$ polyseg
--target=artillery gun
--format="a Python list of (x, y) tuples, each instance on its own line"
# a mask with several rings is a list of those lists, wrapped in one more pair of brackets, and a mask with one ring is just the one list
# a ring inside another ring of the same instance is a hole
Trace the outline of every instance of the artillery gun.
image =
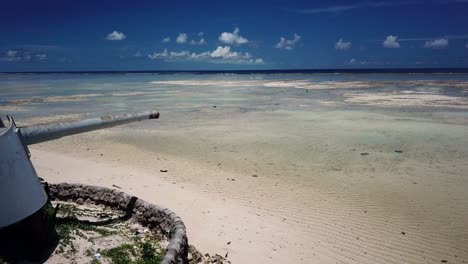
[(36, 125), (21, 127), (17, 127), (12, 116), (0, 117), (0, 246), (2, 250), (8, 248), (13, 250), (17, 247), (22, 247), (22, 253), (27, 253), (28, 248), (33, 250), (43, 247), (47, 236), (43, 214), (43, 209), (48, 201), (48, 197), (30, 160), (30, 153), (28, 149), (28, 145), (54, 140), (62, 137), (115, 126), (148, 119), (159, 119), (159, 113), (154, 111), (135, 114), (129, 114), (88, 119), (80, 121), (42, 125)]

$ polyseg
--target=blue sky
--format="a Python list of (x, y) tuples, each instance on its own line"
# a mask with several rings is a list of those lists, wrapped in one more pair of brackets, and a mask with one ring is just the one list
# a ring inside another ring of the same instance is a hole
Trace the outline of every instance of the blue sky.
[(3, 2), (0, 20), (0, 71), (95, 70), (186, 70), (336, 68), (394, 68), (417, 67), (468, 67), (468, 0), (388, 1), (298, 1), (273, 0), (269, 1), (116, 1), (18, 1)]

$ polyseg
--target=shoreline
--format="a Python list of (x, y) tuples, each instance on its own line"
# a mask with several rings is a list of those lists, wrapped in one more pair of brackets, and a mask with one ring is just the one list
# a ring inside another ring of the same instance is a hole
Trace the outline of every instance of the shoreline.
[(295, 256), (289, 254), (281, 255), (277, 254), (275, 249), (271, 249), (265, 238), (252, 235), (256, 226), (262, 226), (276, 232), (285, 233), (288, 227), (273, 217), (265, 215), (261, 218), (255, 212), (224, 199), (218, 199), (207, 192), (198, 192), (185, 184), (180, 185), (163, 178), (161, 171), (150, 175), (137, 169), (101, 162), (97, 163), (89, 160), (67, 156), (62, 154), (33, 148), (31, 152), (33, 156), (32, 160), (39, 175), (49, 182), (56, 183), (66, 182), (73, 183), (82, 183), (107, 187), (120, 190), (148, 201), (171, 209), (181, 216), (187, 228), (189, 243), (194, 245), (200, 251), (212, 254), (228, 255), (227, 259), (234, 263), (278, 263), (293, 260), (298, 263), (302, 261)]
[[(203, 252), (225, 256), (233, 263), (347, 263), (351, 262), (362, 263), (406, 262), (417, 263), (438, 262), (448, 259), (451, 263), (468, 259), (468, 254), (462, 250), (467, 241), (467, 230), (462, 228), (466, 212), (454, 216), (451, 209), (432, 204), (434, 197), (424, 203), (410, 204), (413, 198), (394, 192), (400, 188), (397, 184), (379, 197), (371, 197), (368, 189), (356, 194), (352, 189), (330, 189), (319, 183), (302, 183), (294, 179), (277, 178), (273, 175), (258, 174), (256, 178), (249, 174), (228, 170), (216, 164), (209, 164), (161, 153), (150, 152), (137, 146), (109, 141), (105, 132), (92, 132), (85, 136), (75, 136), (31, 147), (32, 158), (39, 175), (47, 181), (58, 182), (83, 183), (113, 188), (115, 184), (124, 191), (146, 200), (169, 208), (181, 216), (187, 227), (189, 242)], [(329, 172), (337, 177), (344, 172)], [(451, 223), (453, 227), (447, 226), (443, 223)]]

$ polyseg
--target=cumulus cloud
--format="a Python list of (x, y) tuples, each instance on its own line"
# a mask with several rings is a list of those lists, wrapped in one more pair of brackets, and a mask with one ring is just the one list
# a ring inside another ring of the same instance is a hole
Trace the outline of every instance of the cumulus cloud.
[(356, 59), (351, 59), (349, 62), (350, 65), (353, 65), (357, 63)]
[(204, 38), (202, 38), (198, 41), (192, 40), (190, 42), (191, 45), (203, 45), (207, 44), (207, 43)]
[(223, 46), (218, 46), (210, 55), (211, 57), (216, 58), (222, 58), (227, 59), (232, 58), (242, 57), (250, 59), (250, 57), (251, 57), (249, 53), (245, 53), (245, 55), (242, 55), (242, 53), (235, 52), (231, 51), (231, 47), (230, 46), (226, 46), (222, 47)]
[(441, 39), (430, 40), (425, 42), (424, 47), (424, 48), (441, 49), (446, 48), (448, 45), (448, 40), (444, 38), (439, 38)]
[(123, 40), (127, 37), (126, 36), (124, 33), (116, 31), (112, 31), (114, 32), (108, 34), (106, 37), (107, 40)]
[(239, 35), (240, 30), (237, 26), (232, 33), (228, 32), (224, 32), (220, 35), (218, 39), (223, 43), (228, 44), (235, 44), (239, 45), (248, 43), (249, 42), (248, 39), (245, 38)]
[(186, 33), (180, 33), (176, 40), (177, 43), (181, 44), (185, 44), (187, 41), (188, 37)]
[(164, 43), (168, 43), (172, 40), (171, 39), (170, 37), (166, 37), (162, 39), (162, 42)]
[(386, 38), (383, 42), (383, 47), (388, 48), (400, 48), (400, 45), (397, 40), (398, 37), (396, 36), (390, 35), (386, 37)]
[(280, 42), (275, 45), (275, 48), (290, 50), (292, 50), (295, 46), (301, 39), (301, 38), (302, 37), (295, 33), (293, 39), (287, 40), (286, 38), (282, 37), (280, 38)]
[(187, 51), (179, 51), (177, 52), (165, 50), (161, 52), (157, 53), (149, 54), (147, 58), (155, 60), (157, 59), (167, 61), (189, 61), (204, 62), (221, 63), (244, 64), (264, 64), (263, 58), (253, 58), (251, 54), (247, 52), (245, 53), (240, 52), (232, 51), (230, 46), (219, 46), (213, 51), (209, 51), (198, 53)]
[(351, 42), (347, 42), (343, 41), (344, 40), (340, 38), (338, 42), (335, 45), (335, 49), (338, 50), (349, 50), (347, 49), (351, 48), (352, 44)]

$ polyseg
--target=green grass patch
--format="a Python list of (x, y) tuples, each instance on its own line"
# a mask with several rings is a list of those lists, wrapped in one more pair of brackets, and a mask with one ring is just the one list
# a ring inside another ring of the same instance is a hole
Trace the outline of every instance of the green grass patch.
[(136, 238), (135, 243), (131, 244), (124, 244), (117, 247), (111, 249), (105, 250), (102, 253), (103, 256), (109, 258), (113, 264), (158, 264), (162, 262), (163, 256), (157, 253), (155, 245), (148, 240), (142, 241)]

